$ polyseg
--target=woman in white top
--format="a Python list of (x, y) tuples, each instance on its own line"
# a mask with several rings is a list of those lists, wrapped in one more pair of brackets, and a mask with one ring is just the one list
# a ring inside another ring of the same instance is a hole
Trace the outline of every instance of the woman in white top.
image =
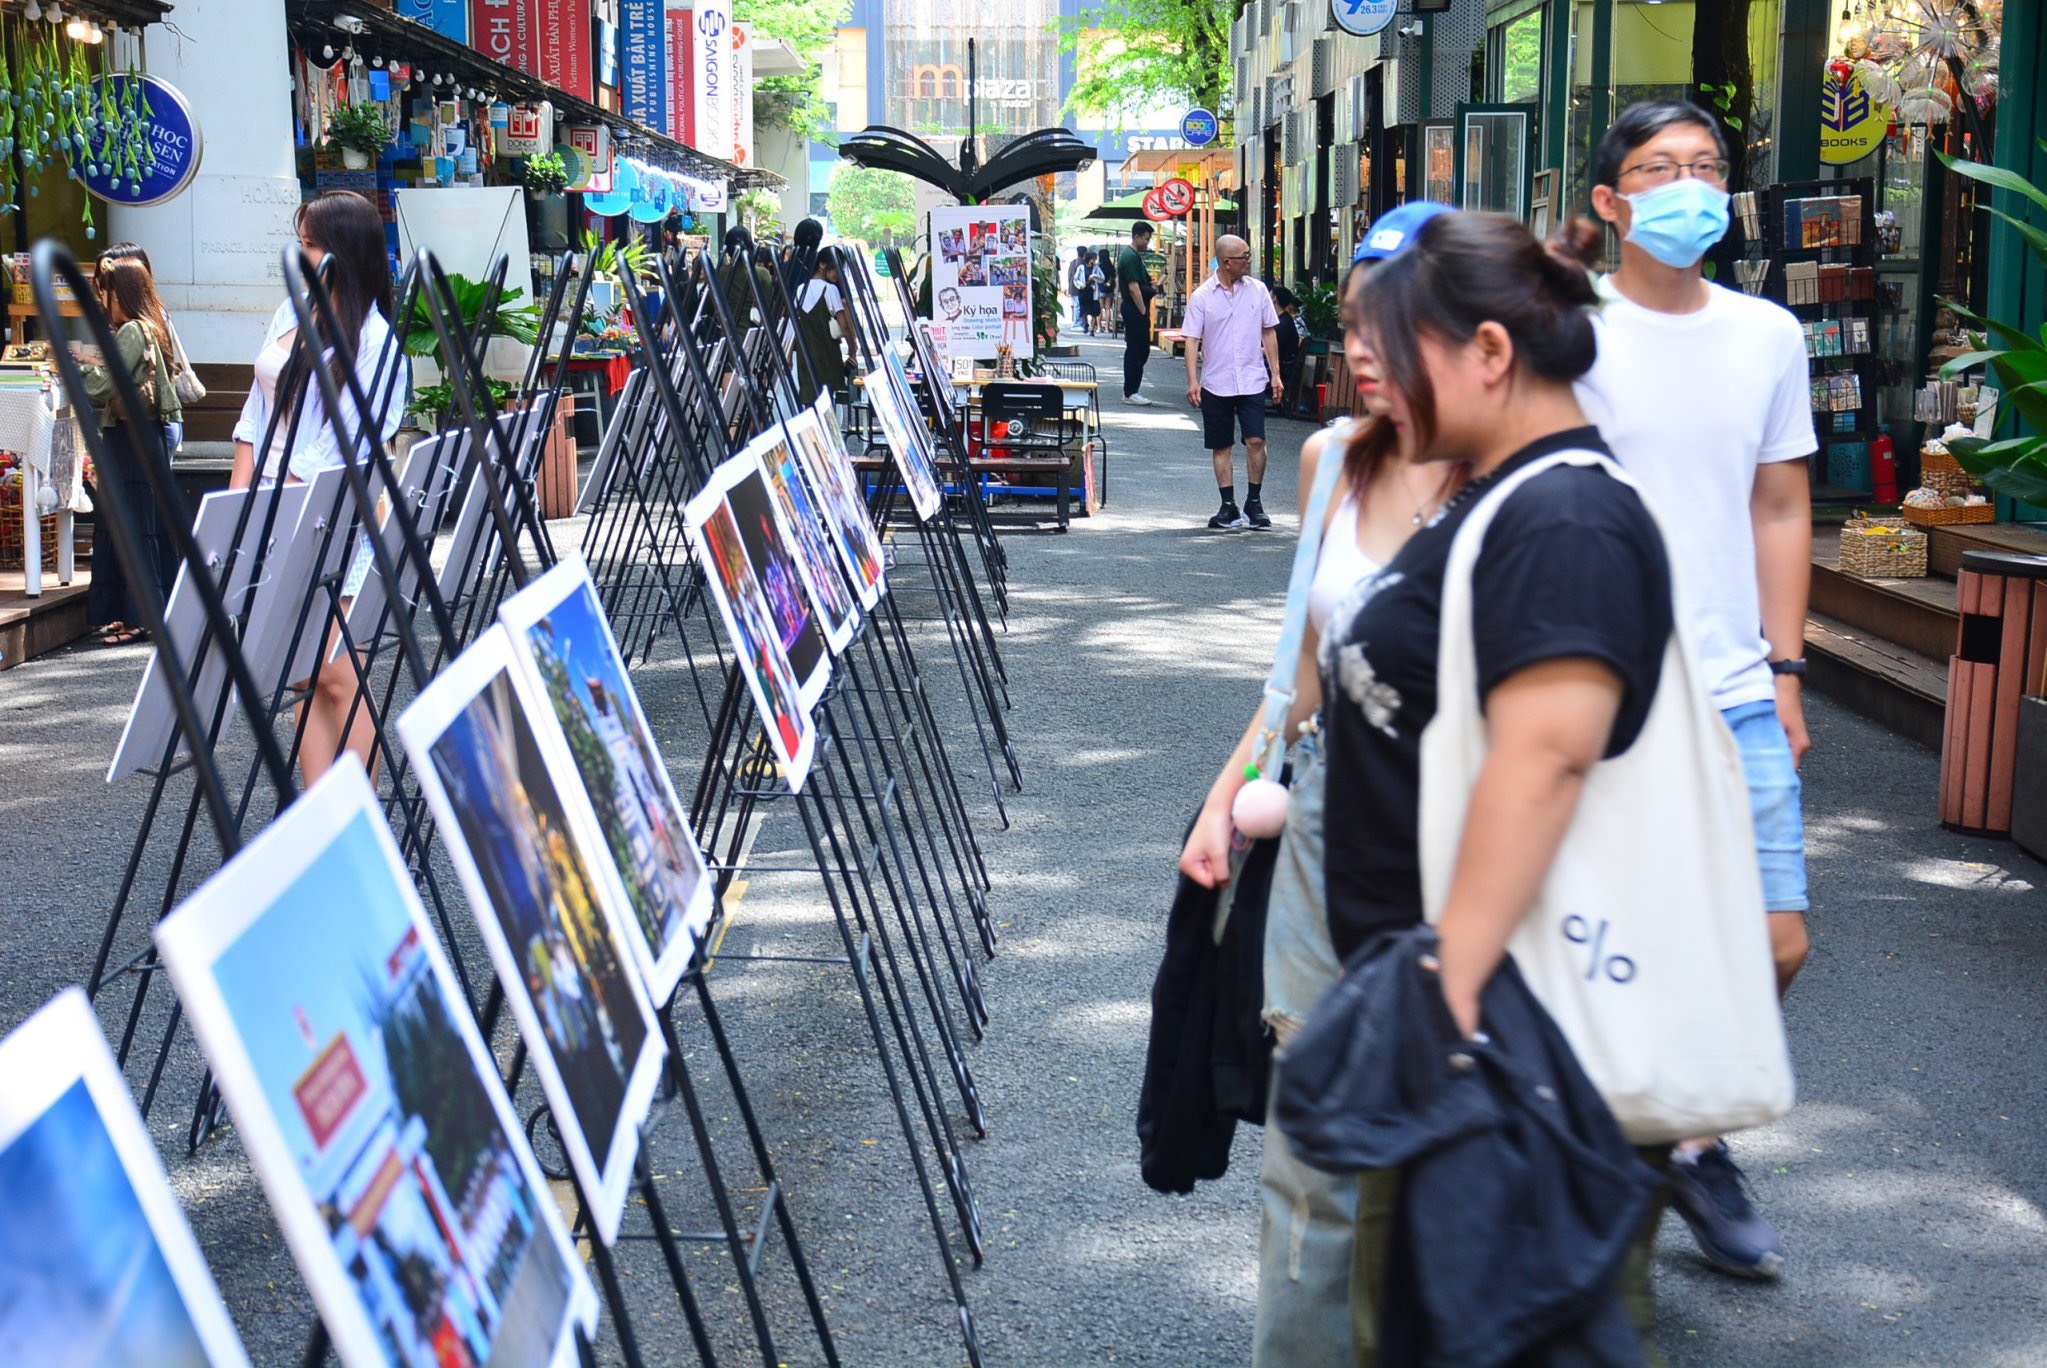
[[(1367, 266), (1397, 250), (1405, 235), (1388, 244), (1361, 246), (1343, 295), (1344, 351), (1369, 418), (1342, 420), (1309, 437), (1302, 450), (1298, 483), (1303, 512), (1321, 459), (1344, 462), (1325, 519), (1296, 670), (1295, 695), (1319, 699), (1318, 652), (1322, 633), (1336, 604), (1357, 582), (1377, 572), (1462, 484), (1462, 472), (1403, 459), (1382, 391), (1379, 366), (1356, 323)], [(1263, 1141), (1260, 1287), (1254, 1323), (1253, 1368), (1351, 1368), (1355, 1355), (1349, 1309), (1351, 1257), (1359, 1187), (1355, 1175), (1330, 1175), (1295, 1160), (1278, 1126), (1267, 1122)], [(1317, 716), (1306, 706), (1297, 706), (1288, 719), (1291, 773), (1288, 809), (1269, 897), (1264, 963), (1266, 1017), (1281, 1051), (1341, 974), (1326, 916), (1323, 871), (1323, 769)], [(1228, 878), (1232, 806), (1253, 758), (1261, 708), (1212, 786), (1180, 859), (1180, 871), (1203, 886), (1218, 887)]]
[[(388, 444), (402, 420), (410, 369), (391, 332), (392, 286), (383, 223), (374, 205), (354, 192), (329, 192), (301, 206), (295, 222), (300, 247), (310, 265), (321, 269), (340, 331), (355, 338), (353, 374), (374, 415), (383, 406), (379, 438)], [(297, 326), (288, 300), (274, 316), (255, 364), (255, 380), (234, 432), (233, 489), (276, 480), (303, 481), (354, 456), (350, 447), (366, 420), (358, 413), (339, 359), (331, 349), (317, 362), (333, 370), (345, 420), (337, 432), (303, 351), (294, 356)], [(374, 732), (358, 699), (358, 671), (346, 654), (335, 654), (340, 632), (335, 624), (302, 717), (301, 766), (306, 783), (315, 782), (347, 748), (368, 764)], [(343, 613), (368, 574), (369, 558), (357, 550), (344, 586)], [(273, 411), (281, 408), (273, 434), (259, 457)]]

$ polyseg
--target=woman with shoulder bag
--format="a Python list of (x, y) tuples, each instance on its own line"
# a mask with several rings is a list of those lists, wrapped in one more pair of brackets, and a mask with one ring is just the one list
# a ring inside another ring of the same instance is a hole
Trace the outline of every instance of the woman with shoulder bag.
[[(1299, 479), (1305, 544), (1295, 573), (1312, 572), (1300, 594), (1291, 596), (1283, 652), (1299, 618), (1298, 647), (1274, 672), (1289, 681), (1296, 697), (1284, 724), (1291, 778), (1267, 910), (1264, 964), (1266, 1011), (1280, 1053), (1341, 972), (1323, 905), (1323, 768), (1314, 671), (1319, 641), (1335, 603), (1356, 583), (1390, 560), (1432, 510), (1454, 493), (1463, 475), (1457, 467), (1418, 465), (1403, 455), (1378, 378), (1377, 362), (1357, 324), (1373, 266), (1395, 253), (1415, 229), (1446, 207), (1423, 201), (1395, 211), (1355, 256), (1342, 307), (1346, 359), (1370, 418), (1343, 420), (1310, 436), (1302, 451)], [(1323, 1172), (1298, 1162), (1278, 1126), (1267, 1123), (1263, 1139), (1260, 1285), (1252, 1340), (1254, 1368), (1347, 1368), (1354, 1356), (1347, 1308), (1357, 1180)], [(1229, 877), (1235, 806), (1251, 767), (1271, 767), (1271, 719), (1261, 709), (1212, 786), (1181, 858), (1180, 870), (1197, 883), (1214, 887)]]
[[(95, 273), (95, 288), (101, 306), (115, 330), (115, 344), (159, 432), (139, 435), (134, 447), (145, 461), (162, 461), (159, 477), (169, 479), (169, 457), (182, 443), (182, 407), (174, 386), (168, 351), (169, 325), (147, 268), (134, 258), (104, 262)], [(128, 644), (144, 638), (138, 605), (110, 541), (102, 541), (94, 560), (87, 619), (102, 623), (102, 645)], [(177, 566), (170, 539), (161, 526), (149, 483), (142, 478), (124, 477), (123, 500), (136, 526), (137, 539), (161, 597), (169, 594)], [(82, 371), (87, 398), (95, 405), (101, 430), (112, 431), (122, 426), (110, 367), (102, 364), (85, 364)]]
[[(1508, 955), (1627, 1139), (1653, 1167), (1703, 1114), (1752, 1125), (1789, 1106), (1789, 1081), (1763, 918), (1740, 915), (1762, 893), (1744, 842), (1740, 761), (1676, 632), (1671, 572), (1656, 519), (1579, 408), (1572, 386), (1595, 359), (1589, 262), (1598, 234), (1581, 220), (1547, 250), (1513, 220), (1462, 212), (1433, 219), (1375, 279), (1362, 318), (1404, 446), (1431, 461), (1466, 461), (1472, 482), (1333, 612), (1320, 652), (1328, 760), (1327, 897), (1333, 946), (1345, 958), (1386, 932), (1434, 924), (1434, 1011), (1413, 1026), (1420, 1039), (1445, 1028), (1488, 1050), (1480, 999)], [(1423, 1265), (1402, 1259), (1424, 1240), (1469, 1241), (1470, 1222), (1438, 1226), (1417, 1209), (1396, 1220), (1402, 1171), (1362, 1173), (1351, 1309), (1362, 1364), (1395, 1311), (1407, 1331), (1412, 1298), (1388, 1298), (1389, 1277), (1410, 1290)], [(1649, 1328), (1648, 1264), (1659, 1207), (1653, 1207), (1606, 1283), (1643, 1339)]]
[[(164, 324), (168, 343), (167, 359), (170, 363), (174, 390), (182, 406), (188, 409), (206, 397), (207, 391), (185, 353), (180, 336), (165, 310)], [(99, 255), (96, 266), (103, 269), (111, 261), (130, 260), (139, 262), (154, 284), (153, 268), (146, 250), (136, 243), (124, 241), (110, 244)]]

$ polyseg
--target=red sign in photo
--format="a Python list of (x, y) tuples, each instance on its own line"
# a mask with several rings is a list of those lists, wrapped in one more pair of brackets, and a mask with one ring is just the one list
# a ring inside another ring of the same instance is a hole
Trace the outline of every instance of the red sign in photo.
[(338, 1034), (321, 1052), (293, 1087), (294, 1096), (316, 1149), (323, 1149), (345, 1122), (367, 1090), (367, 1082), (346, 1036)]

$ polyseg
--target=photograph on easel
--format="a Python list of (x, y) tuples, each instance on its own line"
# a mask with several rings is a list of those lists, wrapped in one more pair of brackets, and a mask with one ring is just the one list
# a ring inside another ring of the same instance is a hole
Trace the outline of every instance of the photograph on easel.
[(229, 1368), (249, 1361), (85, 993), (73, 987), (49, 1002), (0, 1042), (0, 1206), (8, 1215), (0, 1224), (0, 1360), (21, 1364), (148, 1364), (164, 1368)]
[(884, 556), (860, 489), (859, 482), (835, 425), (836, 420), (829, 397), (821, 395), (817, 407), (799, 412), (788, 424), (791, 440), (815, 499), (826, 515), (833, 542), (854, 585), (862, 609), (872, 609), (884, 587)]
[(573, 766), (551, 762), (535, 731), (556, 725), (517, 668), (506, 629), (496, 625), (478, 637), (399, 718), (398, 727), (525, 1041), (562, 1142), (601, 1239), (615, 1240), (639, 1148), (639, 1132), (658, 1081), (665, 1048), (660, 1030), (602, 886), (571, 826), (566, 791), (581, 791)]
[(741, 471), (738, 457), (715, 469), (709, 483), (686, 505), (685, 514), (696, 553), (772, 745), (781, 761), (791, 792), (799, 791), (810, 767), (817, 739), (765, 591), (758, 579), (724, 492)]
[(830, 649), (836, 655), (845, 650), (859, 621), (859, 611), (836, 565), (821, 517), (805, 485), (786, 424), (765, 430), (748, 448), (759, 462), (785, 543), (795, 552), (797, 566)]
[(246, 1149), (343, 1364), (571, 1363), (576, 1331), (595, 1332), (597, 1300), (408, 873), (369, 781), (354, 757), (346, 756), (157, 928), (157, 944)]
[(664, 1003), (688, 965), (712, 915), (714, 899), (707, 868), (581, 556), (572, 552), (560, 564), (500, 606), (499, 614), (518, 657), (552, 708), (631, 909), (623, 925), (652, 1000)]
[(731, 477), (720, 481), (742, 544), (765, 596), (779, 637), (797, 679), (800, 699), (806, 709), (815, 705), (829, 680), (833, 662), (819, 614), (806, 590), (796, 551), (782, 534), (757, 451), (749, 447), (719, 467), (721, 476), (728, 471)]
[(915, 414), (914, 405), (907, 413), (886, 369), (877, 369), (864, 379), (864, 392), (908, 489), (912, 505), (919, 521), (925, 521), (936, 515), (942, 503), (942, 492), (928, 452), (913, 430), (911, 414)]

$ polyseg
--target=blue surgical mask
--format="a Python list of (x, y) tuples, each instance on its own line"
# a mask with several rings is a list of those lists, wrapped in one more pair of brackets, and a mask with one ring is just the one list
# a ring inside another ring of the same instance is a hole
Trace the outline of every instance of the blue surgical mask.
[(1686, 176), (1650, 190), (1624, 196), (1632, 211), (1632, 224), (1626, 236), (1660, 262), (1679, 270), (1696, 264), (1725, 234), (1729, 224), (1729, 192), (1693, 176)]

